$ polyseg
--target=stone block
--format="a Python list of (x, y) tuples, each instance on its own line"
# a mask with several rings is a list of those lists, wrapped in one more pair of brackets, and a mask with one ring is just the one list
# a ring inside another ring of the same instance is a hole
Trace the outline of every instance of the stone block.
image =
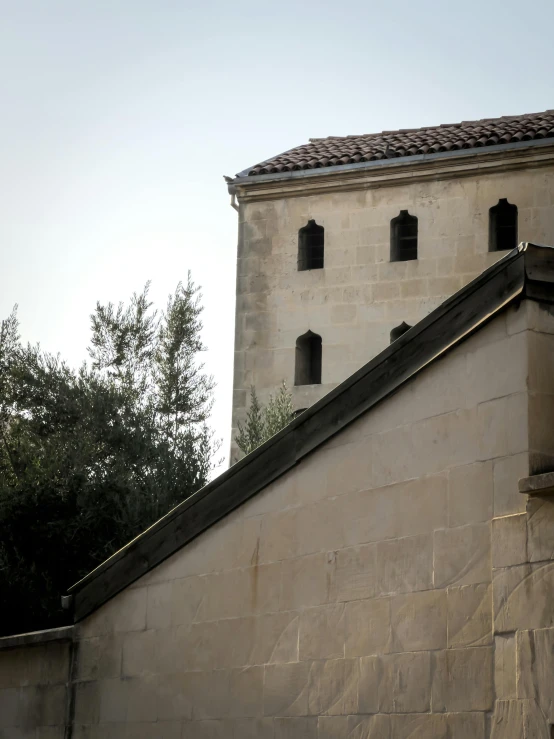
[(124, 635), (122, 651), (122, 663), (121, 674), (125, 677), (152, 674), (156, 671), (157, 665), (158, 635), (152, 630), (147, 631), (133, 632)]
[(324, 716), (320, 716), (318, 720), (318, 739), (390, 739), (390, 716), (383, 714), (378, 714), (370, 716), (355, 715), (347, 716), (336, 716), (330, 717)]
[(341, 497), (339, 502), (344, 506), (346, 540), (347, 544), (355, 544), (393, 538), (397, 538), (431, 532), (437, 528), (446, 526), (447, 518), (447, 481), (445, 476), (437, 475), (379, 488), (362, 491)]
[(264, 675), (264, 716), (305, 716), (310, 714), (310, 693), (312, 692), (313, 668), (313, 662), (296, 662), (298, 663), (266, 665)]
[(381, 657), (377, 656), (370, 656), (368, 657), (362, 657), (359, 662), (359, 670), (360, 672), (358, 694), (358, 709), (360, 713), (369, 714), (373, 714), (379, 712), (379, 690), (380, 684), (383, 678), (383, 666)]
[(346, 604), (345, 613), (345, 657), (349, 658), (380, 654), (390, 651), (391, 641), (390, 608), (390, 598), (380, 598), (376, 599), (353, 601)]
[(317, 734), (317, 717), (289, 718), (284, 717), (282, 718), (276, 718), (274, 722), (274, 739), (318, 739)]
[(98, 723), (100, 703), (99, 699), (100, 681), (93, 681), (91, 682), (78, 682), (75, 686), (75, 701), (74, 722), (76, 725), (81, 724), (88, 725)]
[(554, 725), (554, 684), (552, 678), (554, 667), (554, 629), (540, 629), (533, 631), (518, 631), (516, 635), (517, 643), (517, 699), (531, 699), (537, 701), (542, 713), (550, 723)]
[(299, 629), (299, 657), (301, 661), (317, 659), (330, 659), (343, 658), (345, 649), (345, 605), (340, 603), (305, 609), (300, 615)]
[[(157, 676), (145, 676), (138, 678), (131, 678), (125, 682), (126, 686), (125, 696), (127, 703), (126, 723), (139, 722), (143, 723), (156, 722), (158, 715), (158, 680)], [(111, 720), (115, 721), (118, 719), (112, 718)]]
[(421, 535), (377, 543), (377, 581), (376, 594), (381, 595), (426, 590), (432, 587), (433, 571), (432, 534)]
[[(407, 653), (386, 655), (381, 658), (382, 670), (382, 677), (379, 683), (378, 692), (379, 711), (386, 713), (420, 713), (429, 711), (431, 703), (431, 654), (427, 652)], [(393, 726), (393, 737), (395, 735)]]
[(391, 600), (392, 652), (413, 652), (423, 650), (445, 649), (447, 645), (447, 596), (446, 591), (432, 590), (395, 596)]
[(127, 717), (130, 681), (116, 678), (103, 680), (98, 682), (99, 705), (99, 719), (100, 723), (109, 722), (119, 723), (125, 721)]
[[(274, 739), (274, 722), (273, 718), (246, 718), (233, 721), (233, 730), (232, 739)], [(230, 739), (230, 737), (225, 738)]]
[(162, 583), (149, 585), (147, 589), (146, 629), (164, 629), (169, 627), (171, 623), (172, 584), (172, 582)]
[(220, 657), (219, 657), (222, 641), (219, 634), (220, 622), (193, 623), (188, 626), (177, 627), (174, 647), (178, 659), (177, 664), (177, 670), (193, 671), (197, 670), (206, 671), (219, 667)]
[(338, 601), (348, 601), (375, 597), (376, 589), (376, 565), (377, 549), (375, 544), (367, 544), (356, 547), (349, 547), (330, 555), (334, 569), (331, 593), (331, 599)]
[(433, 710), (453, 712), (468, 711), (487, 711), (492, 709), (494, 698), (493, 671), (493, 653), (491, 647), (479, 647), (477, 648), (451, 649), (434, 653), (433, 698)]
[(449, 473), (448, 506), (448, 526), (455, 527), (477, 523), (486, 522), (492, 518), (493, 508), (493, 467), (492, 462), (482, 462), (462, 466), (451, 469)]
[(498, 568), (521, 564), (527, 562), (527, 514), (521, 513), (492, 519), (492, 567)]
[[(334, 560), (328, 561), (328, 554), (315, 554), (296, 559), (284, 561), (281, 565), (282, 580), (281, 585), (281, 597), (280, 610), (294, 610), (301, 608), (320, 605), (329, 601), (330, 597), (331, 580), (334, 568)], [(275, 608), (271, 610), (279, 610)]]
[(308, 703), (309, 707), (309, 713), (313, 715), (346, 715), (358, 713), (358, 701), (360, 674), (358, 660), (337, 659), (313, 663)]
[(261, 665), (254, 667), (246, 667), (242, 669), (232, 671), (230, 678), (230, 710), (229, 715), (232, 717), (261, 717), (263, 714), (263, 703), (264, 669)]
[(529, 562), (535, 562), (554, 559), (554, 501), (549, 498), (529, 497), (527, 504), (527, 529)]
[(537, 629), (554, 626), (554, 611), (552, 607), (552, 594), (554, 590), (554, 561), (544, 564), (526, 564), (495, 571), (493, 579), (494, 628), (497, 633), (512, 632), (522, 629)]
[(491, 739), (551, 739), (551, 733), (535, 701), (531, 700), (498, 700), (495, 704), (495, 708), (491, 723)]
[(392, 735), (393, 739), (432, 739), (450, 739), (447, 728), (446, 715), (427, 713), (425, 714), (398, 714), (390, 716)]
[(172, 626), (186, 625), (192, 623), (196, 618), (197, 613), (203, 598), (206, 581), (204, 577), (194, 576), (175, 580), (171, 584), (171, 593), (170, 618)]
[(449, 713), (445, 714), (445, 721), (447, 729), (447, 735), (448, 739), (489, 739), (488, 734), (488, 728), (485, 713), (476, 713), (464, 712), (462, 713)]
[(518, 484), (520, 479), (529, 475), (529, 456), (527, 452), (501, 459), (496, 459), (493, 463), (494, 495), (494, 516), (497, 517), (524, 512), (526, 507), (526, 498), (519, 493)]
[(492, 643), (492, 586), (488, 584), (479, 584), (447, 588), (448, 619), (448, 647), (464, 647), (488, 645)]
[(467, 526), (435, 531), (434, 538), (434, 587), (441, 588), (448, 586), (490, 582), (491, 574), (490, 528), (488, 524), (477, 524)]
[[(157, 684), (157, 712), (159, 721), (191, 720), (193, 716), (193, 704), (196, 708), (195, 699), (196, 689), (202, 673), (185, 673), (181, 672), (159, 676)], [(224, 670), (222, 674), (228, 674)]]
[[(76, 659), (76, 676), (78, 680), (87, 680), (117, 677), (121, 674), (122, 656), (122, 644), (125, 637), (130, 635), (117, 634), (80, 640), (77, 644)], [(142, 635), (142, 632), (135, 632)]]
[(197, 720), (228, 718), (231, 708), (231, 672), (227, 670), (213, 670), (205, 672), (185, 673), (186, 678), (192, 686), (188, 695), (192, 697), (192, 719)]
[(147, 587), (138, 587), (126, 589), (110, 600), (99, 609), (81, 622), (80, 627), (80, 633), (82, 637), (99, 636), (114, 632), (121, 632), (140, 631), (145, 629), (146, 623)]
[[(479, 441), (479, 458), (484, 459), (489, 459), (497, 457), (513, 456), (527, 451), (529, 442), (527, 424), (521, 421), (527, 418), (528, 408), (528, 397), (526, 393), (520, 392), (509, 396), (481, 403), (478, 407), (479, 428), (477, 432), (477, 437)], [(513, 421), (520, 418), (519, 422)]]
[(5, 688), (0, 691), (0, 728), (4, 729), (15, 726), (17, 722), (20, 688)]
[(495, 655), (494, 672), (496, 700), (509, 700), (517, 698), (516, 683), (516, 638), (515, 634), (495, 635)]
[(232, 735), (233, 727), (232, 722), (223, 720), (201, 720), (183, 724), (183, 732), (179, 739), (227, 739)]

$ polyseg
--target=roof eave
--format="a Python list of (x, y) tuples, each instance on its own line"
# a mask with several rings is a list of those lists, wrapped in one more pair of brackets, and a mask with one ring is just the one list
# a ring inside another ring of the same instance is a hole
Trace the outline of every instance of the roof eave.
[(285, 182), (304, 178), (323, 177), (370, 170), (396, 169), (406, 166), (424, 163), (467, 158), (514, 152), (531, 148), (554, 148), (554, 139), (546, 138), (512, 143), (435, 153), (385, 159), (312, 169), (306, 169), (259, 175), (247, 175), (254, 167), (249, 167), (238, 174), (229, 184), (229, 188), (235, 188), (238, 184), (242, 187), (259, 184)]

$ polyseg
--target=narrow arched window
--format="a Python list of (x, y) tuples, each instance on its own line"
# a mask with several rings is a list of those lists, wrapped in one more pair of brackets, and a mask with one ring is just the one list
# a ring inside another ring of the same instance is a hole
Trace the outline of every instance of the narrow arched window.
[(307, 225), (299, 230), (298, 239), (298, 271), (316, 269), (320, 269), (324, 267), (324, 228), (316, 224), (315, 220), (309, 220)]
[(295, 369), (295, 386), (303, 385), (321, 384), (322, 362), (322, 337), (309, 330), (308, 332), (298, 338), (296, 342)]
[(403, 322), (391, 330), (390, 335), (390, 343), (392, 343), (396, 340), (412, 327), (405, 322)]
[(417, 250), (418, 248), (418, 218), (410, 215), (407, 210), (401, 210), (399, 215), (395, 218), (391, 220), (391, 238), (390, 261), (401, 261), (414, 260), (418, 258)]
[(498, 204), (489, 210), (489, 251), (494, 251), (511, 250), (517, 246), (517, 230), (518, 210), (516, 205), (510, 204), (506, 198), (499, 199)]

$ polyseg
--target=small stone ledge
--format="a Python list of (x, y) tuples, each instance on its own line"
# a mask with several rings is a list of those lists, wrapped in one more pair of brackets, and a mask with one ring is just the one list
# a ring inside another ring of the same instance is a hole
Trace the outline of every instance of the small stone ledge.
[(0, 650), (16, 648), (17, 647), (43, 644), (51, 642), (72, 641), (74, 626), (66, 626), (58, 628), (0, 637)]
[(523, 494), (536, 495), (550, 495), (554, 494), (554, 472), (548, 472), (539, 474), (520, 479), (519, 482), (519, 492)]

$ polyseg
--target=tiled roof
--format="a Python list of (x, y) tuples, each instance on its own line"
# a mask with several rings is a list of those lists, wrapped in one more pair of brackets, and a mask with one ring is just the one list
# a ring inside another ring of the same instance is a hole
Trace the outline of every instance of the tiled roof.
[(331, 136), (326, 138), (310, 139), (309, 143), (292, 149), (256, 165), (240, 175), (249, 176), (329, 167), (377, 160), (474, 148), (547, 138), (554, 138), (554, 109), (538, 113), (462, 122), (455, 124), (443, 124), (438, 126), (341, 137)]

